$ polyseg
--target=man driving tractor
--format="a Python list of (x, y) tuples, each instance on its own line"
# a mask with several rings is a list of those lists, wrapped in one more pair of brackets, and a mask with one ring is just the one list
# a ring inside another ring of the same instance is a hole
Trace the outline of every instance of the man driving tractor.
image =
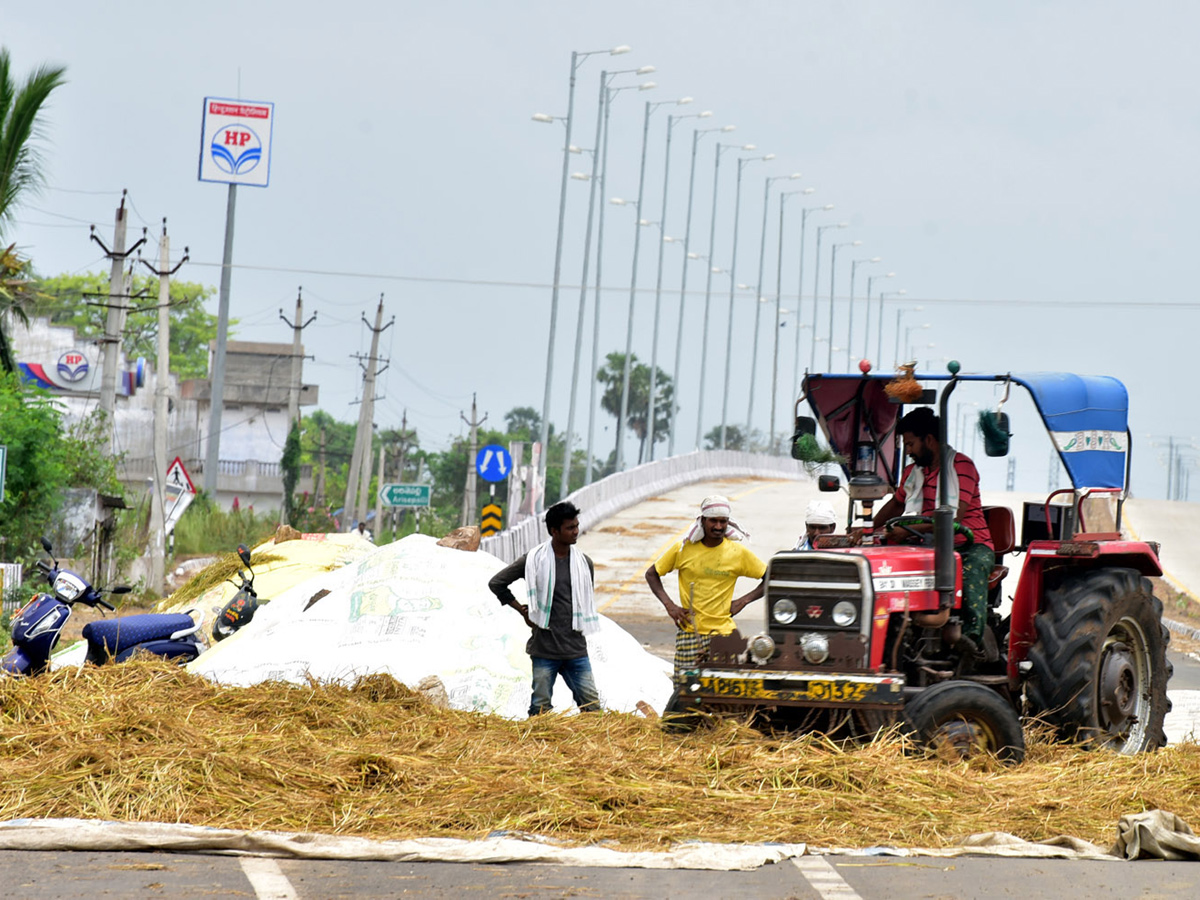
[[(949, 505), (956, 509), (955, 521), (972, 531), (974, 541), (955, 546), (962, 560), (963, 620), (963, 636), (971, 641), (976, 652), (982, 651), (988, 608), (988, 579), (995, 563), (994, 549), (980, 501), (979, 474), (973, 461), (962, 452), (953, 452), (953, 463), (956, 476), (949, 483)], [(896, 427), (905, 454), (914, 461), (904, 470), (899, 486), (873, 519), (876, 529), (898, 516), (932, 516), (937, 503), (938, 480), (942, 455), (938, 417), (929, 407), (918, 407), (901, 418)], [(929, 521), (892, 527), (887, 537), (891, 543), (904, 543), (913, 532), (928, 533), (934, 528)]]

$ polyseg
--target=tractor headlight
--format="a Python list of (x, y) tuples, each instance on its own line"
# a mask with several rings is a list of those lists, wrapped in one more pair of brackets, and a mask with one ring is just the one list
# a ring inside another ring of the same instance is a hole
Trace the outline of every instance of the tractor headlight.
[(858, 616), (858, 610), (856, 605), (849, 601), (844, 600), (839, 602), (833, 607), (832, 614), (832, 619), (835, 624), (840, 627), (848, 627), (854, 624)]
[(804, 656), (807, 661), (814, 664), (822, 663), (828, 659), (829, 653), (829, 646), (828, 641), (824, 635), (810, 632), (803, 635), (800, 642), (801, 648)]
[(777, 601), (772, 608), (772, 616), (776, 622), (783, 625), (787, 625), (793, 623), (796, 619), (798, 615), (798, 610), (795, 602), (788, 598), (784, 598)]
[(749, 646), (750, 655), (754, 662), (758, 664), (764, 664), (772, 659), (774, 655), (776, 647), (775, 641), (768, 634), (760, 634), (751, 639)]

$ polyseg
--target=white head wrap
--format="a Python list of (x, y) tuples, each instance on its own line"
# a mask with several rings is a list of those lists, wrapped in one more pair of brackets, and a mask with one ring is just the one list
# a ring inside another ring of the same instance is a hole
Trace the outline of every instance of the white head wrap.
[(836, 525), (837, 519), (832, 503), (822, 500), (813, 500), (808, 503), (804, 520), (806, 525), (818, 525), (823, 526)]
[(741, 528), (730, 518), (731, 512), (730, 500), (718, 495), (714, 495), (703, 499), (700, 514), (685, 538), (685, 542), (694, 543), (704, 539), (703, 518), (724, 518), (729, 519), (725, 534), (726, 538), (736, 541), (748, 540), (750, 535)]

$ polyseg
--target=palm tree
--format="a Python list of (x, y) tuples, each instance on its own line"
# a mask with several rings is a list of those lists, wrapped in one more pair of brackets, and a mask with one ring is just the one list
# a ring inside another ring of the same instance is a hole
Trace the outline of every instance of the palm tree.
[[(36, 69), (18, 86), (11, 77), (9, 52), (0, 47), (0, 237), (11, 222), (18, 202), (22, 194), (36, 191), (42, 182), (41, 161), (34, 142), (41, 136), (39, 115), (50, 94), (65, 81), (63, 68), (43, 66)], [(3, 250), (3, 267), (0, 271), (0, 368), (10, 372), (15, 368), (5, 324), (8, 312), (24, 317), (21, 305), (24, 293), (21, 278), (25, 265), (16, 254), (15, 245)]]

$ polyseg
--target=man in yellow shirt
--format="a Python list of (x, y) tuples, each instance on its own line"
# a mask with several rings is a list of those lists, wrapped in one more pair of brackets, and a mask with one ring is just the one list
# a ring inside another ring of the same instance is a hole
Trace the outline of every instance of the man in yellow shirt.
[[(708, 651), (712, 634), (730, 634), (735, 630), (734, 615), (764, 594), (765, 563), (739, 541), (746, 536), (730, 519), (730, 502), (723, 497), (715, 496), (704, 499), (697, 522), (683, 541), (667, 550), (645, 573), (648, 585), (677, 626), (674, 666), (676, 682)], [(662, 582), (662, 576), (677, 570), (681, 604), (673, 603)], [(740, 598), (734, 599), (733, 594), (739, 576), (758, 578), (760, 584)]]

